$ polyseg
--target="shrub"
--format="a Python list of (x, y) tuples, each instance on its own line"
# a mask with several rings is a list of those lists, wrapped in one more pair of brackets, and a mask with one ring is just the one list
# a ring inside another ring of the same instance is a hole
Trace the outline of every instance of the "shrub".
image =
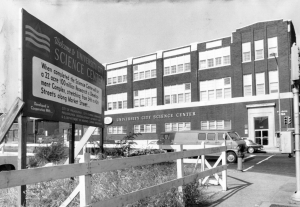
[(55, 142), (57, 143), (53, 143), (49, 146), (45, 147), (40, 147), (36, 149), (35, 158), (39, 163), (43, 164), (51, 162), (58, 162), (67, 157), (66, 149), (63, 143), (61, 142)]

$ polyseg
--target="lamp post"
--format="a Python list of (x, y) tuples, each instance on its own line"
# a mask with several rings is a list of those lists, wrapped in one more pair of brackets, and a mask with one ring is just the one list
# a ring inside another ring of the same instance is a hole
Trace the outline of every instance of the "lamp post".
[(276, 53), (271, 53), (270, 56), (273, 56), (275, 58), (276, 62), (278, 77), (278, 106), (279, 110), (278, 114), (279, 124), (279, 131), (281, 131), (281, 106), (280, 91), (280, 87), (279, 74), (279, 70), (278, 61), (276, 55)]

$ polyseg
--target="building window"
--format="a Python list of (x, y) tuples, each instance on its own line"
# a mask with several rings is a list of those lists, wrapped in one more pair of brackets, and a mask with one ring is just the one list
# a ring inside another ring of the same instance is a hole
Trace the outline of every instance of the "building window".
[(269, 74), (269, 91), (270, 95), (272, 93), (276, 93), (280, 92), (278, 90), (278, 71), (270, 71)]
[(231, 128), (231, 121), (229, 120), (210, 120), (208, 121), (201, 121), (200, 126), (201, 130), (216, 130), (214, 129), (223, 130), (230, 130)]
[(263, 40), (257, 40), (259, 41), (255, 41), (255, 60), (259, 60), (264, 59), (264, 49)]
[(277, 37), (272, 37), (274, 38), (268, 38), (268, 57), (271, 58), (275, 56), (271, 55), (272, 54), (274, 53), (277, 58), (278, 56), (278, 46)]
[(219, 99), (224, 99), (231, 98), (231, 78), (229, 77), (225, 77), (227, 78), (216, 79), (205, 81), (200, 81), (200, 101), (205, 101)]
[(123, 68), (119, 69), (115, 69), (109, 70), (107, 72), (107, 85), (113, 85), (117, 84), (126, 83), (127, 81), (127, 68)]
[(180, 122), (176, 123), (165, 123), (165, 132), (172, 131), (180, 131), (191, 130), (191, 123), (189, 122)]
[(152, 89), (149, 89), (134, 91), (134, 106), (135, 108), (138, 107), (152, 106), (156, 106), (157, 104), (156, 99), (157, 101), (157, 92), (156, 88)]
[(213, 67), (214, 66), (214, 62), (213, 59), (207, 59), (207, 66), (209, 67)]
[(200, 65), (200, 69), (205, 69), (206, 67), (206, 60), (200, 60), (200, 64), (198, 65)]
[(265, 93), (265, 73), (256, 73), (256, 95), (264, 95)]
[(182, 103), (191, 102), (190, 93), (191, 95), (191, 85), (190, 83), (186, 83), (184, 84), (179, 85), (165, 86), (164, 88), (164, 92), (165, 96), (164, 100), (164, 104), (171, 104)]
[(252, 96), (252, 74), (248, 74), (250, 75), (244, 75), (243, 78), (244, 94), (245, 98), (247, 96)]
[(156, 61), (152, 61), (152, 62), (136, 65), (133, 66), (133, 81), (145, 80), (146, 79), (156, 78)]
[(165, 67), (164, 70), (164, 75), (169, 75), (170, 73), (170, 67)]
[(178, 65), (178, 73), (182, 73), (184, 71), (183, 68), (183, 64), (179, 64), (181, 65)]
[(144, 124), (142, 125), (134, 125), (134, 133), (156, 133), (156, 124)]
[(199, 69), (207, 69), (215, 67), (219, 67), (228, 65), (232, 64), (230, 62), (230, 47), (226, 47), (217, 49), (214, 50), (210, 50), (202, 52), (199, 52)]
[(222, 62), (221, 63), (222, 58), (221, 57), (217, 57), (216, 59), (215, 57), (216, 65), (217, 66), (221, 66)]
[(223, 59), (223, 64), (226, 65), (230, 65), (230, 56), (224, 56)]
[(115, 94), (107, 95), (107, 102), (108, 110), (112, 110), (123, 109), (127, 108), (127, 93), (118, 93), (120, 94)]
[(189, 54), (187, 55), (179, 56), (171, 58), (165, 59), (164, 60), (164, 76), (178, 74), (182, 73), (189, 72), (191, 71), (190, 64), (190, 56)]
[(243, 43), (242, 46), (243, 62), (247, 62), (251, 61), (251, 43), (249, 42), (245, 43)]
[(127, 129), (126, 126), (108, 126), (107, 129), (107, 133), (110, 134), (125, 134), (127, 133)]
[(185, 63), (184, 66), (184, 71), (186, 72), (190, 72), (191, 70), (190, 63)]

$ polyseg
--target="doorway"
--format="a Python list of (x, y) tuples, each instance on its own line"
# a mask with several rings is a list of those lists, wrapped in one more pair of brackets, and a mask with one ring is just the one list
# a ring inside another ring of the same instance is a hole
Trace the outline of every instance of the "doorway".
[(269, 124), (268, 117), (266, 116), (262, 117), (254, 117), (254, 121), (255, 137), (255, 142), (262, 145), (268, 145), (269, 141), (269, 134), (268, 132), (269, 128)]
[(276, 146), (275, 131), (275, 126), (274, 107), (259, 107), (259, 105), (248, 105), (248, 113), (249, 139), (253, 140), (256, 143), (266, 146), (271, 147)]

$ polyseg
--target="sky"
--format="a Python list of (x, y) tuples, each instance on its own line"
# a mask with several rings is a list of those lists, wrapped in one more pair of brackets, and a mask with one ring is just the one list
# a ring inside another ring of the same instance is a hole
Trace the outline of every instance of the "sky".
[(19, 48), (20, 9), (22, 8), (63, 35), (104, 65), (110, 63), (122, 61), (132, 57), (137, 57), (152, 54), (158, 51), (182, 47), (197, 42), (202, 42), (230, 36), (235, 30), (258, 22), (283, 19), (292, 21), (294, 25), (298, 39), (300, 39), (300, 20), (299, 16), (300, 0), (294, 0), (180, 0), (96, 0), (1, 0), (0, 13), (0, 111), (7, 111), (16, 96), (20, 96), (21, 92), (20, 63)]
[[(183, 46), (196, 42), (202, 42), (219, 38), (231, 36), (231, 33), (237, 29), (257, 22), (264, 21), (281, 19), (286, 20), (292, 20), (295, 27), (298, 39), (300, 36), (300, 20), (299, 16), (300, 0), (294, 0), (193, 0), (183, 1), (171, 0), (167, 1), (159, 0), (146, 1), (138, 0), (117, 1), (91, 0), (86, 1), (64, 0), (4, 0), (0, 8), (0, 32), (2, 27), (5, 26), (13, 30), (18, 23), (18, 18), (19, 8), (23, 8), (33, 15), (59, 32), (83, 49), (102, 64), (120, 61), (132, 57), (142, 56), (148, 54), (161, 50), (165, 50)], [(18, 41), (10, 39), (10, 41)]]

